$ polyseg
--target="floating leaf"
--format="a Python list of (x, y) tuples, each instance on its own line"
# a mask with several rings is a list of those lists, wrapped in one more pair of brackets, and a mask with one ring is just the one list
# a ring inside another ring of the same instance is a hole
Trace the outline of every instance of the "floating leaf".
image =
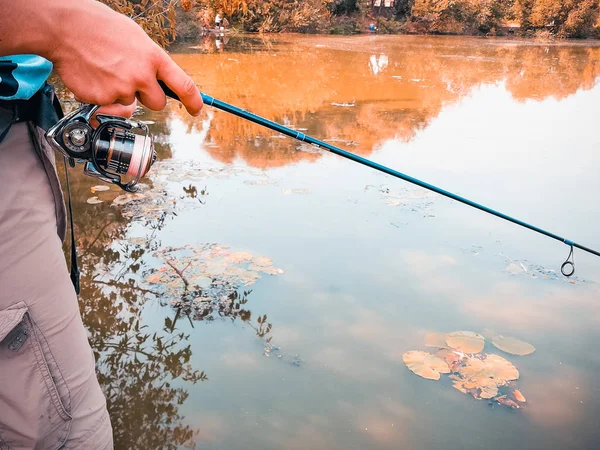
[(522, 266), (513, 261), (510, 261), (505, 270), (513, 275), (518, 275), (525, 272)]
[(524, 356), (532, 353), (535, 351), (535, 347), (533, 345), (515, 338), (498, 335), (492, 339), (493, 345), (499, 349), (507, 353), (515, 355)]
[(410, 351), (403, 354), (403, 359), (406, 366), (414, 373), (424, 378), (434, 380), (440, 380), (440, 373), (450, 373), (450, 369), (444, 360), (428, 353), (420, 351)]
[(136, 237), (132, 238), (130, 238), (129, 237), (128, 242), (133, 245), (143, 246), (145, 245), (147, 241), (146, 238), (142, 237)]
[(498, 387), (505, 386), (508, 382), (519, 378), (519, 372), (509, 361), (497, 355), (489, 354), (485, 354), (474, 357), (466, 357), (462, 359), (458, 367), (452, 367), (458, 374), (452, 376), (454, 383), (454, 387), (462, 392), (470, 393), (476, 398), (482, 398), (489, 399), (495, 397), (498, 393)]
[(498, 387), (495, 383), (490, 383), (490, 384), (483, 386), (480, 387), (480, 395), (479, 393), (480, 398), (485, 399), (489, 399), (493, 398), (498, 395)]
[(234, 263), (239, 263), (251, 260), (252, 259), (252, 255), (250, 253), (246, 252), (237, 252), (227, 256), (228, 260)]
[(160, 283), (163, 278), (163, 274), (160, 272), (156, 272), (158, 273), (155, 273), (146, 278), (147, 283), (156, 284)]
[(519, 372), (513, 364), (499, 355), (491, 354), (484, 354), (482, 359), (474, 358), (465, 358), (469, 363), (467, 364), (465, 369), (460, 371), (461, 374), (476, 374), (486, 376), (493, 379), (498, 383), (506, 384), (509, 381), (519, 379)]
[(249, 286), (257, 282), (264, 274), (278, 275), (284, 272), (273, 266), (273, 261), (265, 257), (254, 258), (249, 252), (231, 252), (228, 247), (216, 244), (205, 244), (194, 246), (188, 244), (182, 247), (165, 247), (153, 252), (151, 256), (162, 261), (164, 265), (145, 279), (146, 284), (159, 285), (149, 287), (166, 298), (170, 298), (173, 305), (189, 312), (195, 317), (203, 318), (214, 313), (229, 315), (245, 313), (240, 304), (235, 305), (239, 298), (239, 289), (244, 286)]
[(426, 348), (427, 347), (443, 348), (447, 347), (446, 340), (446, 335), (441, 333), (430, 332), (425, 335), (424, 339)]
[(484, 337), (476, 333), (468, 331), (457, 331), (447, 335), (445, 341), (448, 346), (453, 349), (463, 353), (478, 353), (484, 348), (485, 342)]
[(98, 196), (94, 196), (87, 199), (87, 203), (93, 205), (102, 203), (104, 202), (97, 197)]
[(254, 264), (253, 264), (249, 266), (249, 270), (254, 270), (262, 272), (269, 275), (273, 275), (284, 274), (283, 270), (275, 267), (269, 266), (258, 266)]
[(515, 390), (513, 393), (514, 396), (517, 401), (521, 403), (526, 403), (527, 401), (525, 397), (519, 390)]
[(402, 205), (402, 202), (399, 200), (391, 198), (388, 198), (384, 201), (390, 206), (398, 206)]
[(255, 265), (259, 267), (265, 267), (272, 266), (273, 262), (270, 258), (264, 257), (257, 257), (252, 260), (254, 264)]
[(510, 399), (505, 395), (504, 395), (497, 398), (496, 397), (496, 401), (500, 404), (510, 407), (514, 409), (519, 409), (520, 407), (517, 403)]
[(309, 193), (309, 190), (305, 188), (300, 189), (300, 188), (296, 189), (282, 189), (282, 193), (285, 195), (298, 194), (305, 194)]
[(435, 356), (439, 357), (440, 358), (445, 359), (447, 355), (453, 353), (452, 350), (451, 350), (447, 348), (441, 348), (436, 351)]
[(100, 192), (109, 191), (110, 189), (110, 187), (106, 185), (98, 185), (91, 187), (91, 189), (92, 193), (96, 192)]
[(451, 352), (444, 357), (444, 359), (447, 363), (451, 369), (452, 371), (456, 371), (456, 369), (458, 365), (462, 361), (463, 357), (460, 355), (453, 352)]
[(138, 200), (145, 198), (145, 195), (141, 193), (135, 193), (133, 194), (126, 194), (120, 195), (113, 200), (112, 205), (115, 206), (121, 206), (129, 203), (133, 201)]

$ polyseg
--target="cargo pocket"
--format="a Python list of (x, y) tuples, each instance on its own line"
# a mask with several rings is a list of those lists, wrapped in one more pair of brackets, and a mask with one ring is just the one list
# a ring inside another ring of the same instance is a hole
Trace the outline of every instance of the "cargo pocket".
[(25, 304), (20, 302), (0, 312), (0, 449), (25, 448), (59, 449), (68, 437), (71, 424), (69, 391), (46, 341), (43, 335), (32, 319)]

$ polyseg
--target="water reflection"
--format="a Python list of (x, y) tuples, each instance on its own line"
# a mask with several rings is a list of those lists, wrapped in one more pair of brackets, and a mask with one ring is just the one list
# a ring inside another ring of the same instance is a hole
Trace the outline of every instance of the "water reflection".
[[(118, 190), (91, 194), (90, 187), (97, 183), (74, 171), (72, 184), (82, 271), (81, 309), (98, 362), (98, 373), (108, 398), (117, 448), (288, 448), (476, 448), (483, 434), (490, 450), (529, 444), (529, 448), (551, 448), (556, 439), (573, 439), (574, 448), (584, 448), (598, 436), (589, 426), (598, 410), (597, 382), (592, 375), (600, 363), (593, 350), (600, 317), (593, 283), (572, 284), (506, 273), (506, 253), (518, 262), (526, 242), (543, 260), (552, 249), (463, 209), (455, 214), (452, 204), (358, 168), (207, 106), (200, 119), (192, 119), (173, 101), (165, 113), (142, 112), (157, 140), (159, 159), (141, 199), (124, 203)], [(320, 37), (232, 38), (217, 44), (214, 35), (193, 45), (172, 49), (172, 55), (207, 93), (309, 134), (390, 164), (413, 165), (421, 157), (427, 176), (450, 170), (462, 176), (468, 164), (480, 178), (478, 195), (512, 194), (512, 198), (548, 203), (549, 194), (529, 188), (526, 180), (511, 180), (488, 187), (498, 168), (516, 172), (514, 152), (523, 152), (527, 171), (561, 161), (564, 153), (546, 143), (548, 119), (540, 126), (535, 113), (553, 115), (573, 101), (572, 113), (581, 120), (587, 113), (576, 109), (581, 95), (592, 99), (599, 74), (600, 48), (568, 44), (541, 45), (497, 40), (398, 37), (338, 38)], [(523, 337), (539, 348), (534, 358), (520, 362), (522, 388), (530, 403), (524, 415), (484, 410), (447, 386), (423, 384), (404, 369), (401, 354), (420, 345), (426, 331), (450, 331), (463, 328), (481, 331), (486, 328)], [(236, 284), (208, 309), (189, 308), (190, 302), (216, 290), (212, 279), (195, 283), (183, 255), (165, 249), (200, 248), (215, 242), (234, 251), (269, 256), (286, 274), (259, 278), (251, 288)], [(525, 107), (512, 126), (519, 129), (525, 146), (505, 144), (499, 158), (489, 151), (503, 113), (514, 114), (514, 104)], [(451, 130), (468, 130), (457, 142), (473, 141), (463, 157), (457, 145), (439, 146)], [(589, 177), (581, 185), (596, 187), (589, 171), (597, 159), (582, 142), (591, 156), (574, 169)], [(541, 177), (546, 190), (556, 189), (556, 172), (544, 176), (539, 169), (530, 178)], [(572, 211), (590, 204), (565, 186)], [(147, 281), (158, 273), (169, 273), (171, 285)], [(104, 203), (89, 206), (85, 200), (96, 194)], [(535, 136), (541, 143), (536, 151), (527, 145)], [(500, 229), (514, 245), (497, 240)], [(473, 117), (494, 122), (484, 128)], [(567, 125), (560, 137), (572, 139)], [(570, 225), (564, 213), (558, 226)]]
[(381, 72), (388, 67), (388, 57), (384, 54), (380, 54), (378, 58), (376, 55), (371, 55), (369, 62), (370, 67), (373, 74), (376, 75)]
[[(186, 424), (178, 409), (189, 396), (188, 389), (199, 382), (208, 381), (208, 375), (190, 364), (192, 348), (189, 342), (190, 334), (182, 331), (179, 322), (184, 318), (194, 328), (193, 321), (213, 321), (218, 317), (245, 322), (268, 346), (272, 327), (265, 314), (259, 317), (254, 325), (251, 311), (245, 308), (250, 292), (229, 290), (226, 299), (221, 299), (218, 307), (191, 316), (189, 308), (179, 307), (172, 312), (165, 310), (162, 326), (150, 329), (144, 323), (143, 312), (149, 308), (169, 306), (173, 299), (164, 293), (145, 285), (139, 275), (148, 272), (150, 255), (162, 247), (157, 235), (175, 216), (169, 212), (161, 211), (142, 219), (143, 237), (133, 237), (129, 234), (132, 223), (117, 209), (107, 206), (122, 193), (114, 188), (107, 192), (97, 193), (104, 203), (90, 210), (85, 201), (90, 195), (91, 180), (71, 170), (71, 188), (76, 214), (76, 236), (80, 253), (81, 283), (80, 309), (96, 359), (97, 374), (106, 397), (114, 432), (115, 449), (176, 449), (182, 446), (191, 446), (205, 434), (205, 425), (194, 428)], [(193, 193), (192, 198), (207, 195), (206, 188), (199, 191), (192, 185), (185, 193)], [(184, 295), (201, 296), (200, 292), (190, 292), (186, 289)], [(177, 386), (177, 380), (183, 381), (185, 387)]]
[[(174, 57), (207, 93), (288, 126), (305, 129), (307, 133), (323, 139), (337, 139), (346, 144), (355, 152), (367, 155), (389, 139), (410, 140), (445, 108), (459, 101), (480, 85), (503, 83), (514, 98), (524, 100), (562, 99), (578, 91), (591, 89), (600, 74), (600, 48), (572, 44), (518, 45), (511, 41), (493, 40), (487, 41), (433, 38), (424, 46), (419, 38), (360, 37), (356, 38), (297, 37), (279, 40), (269, 48), (233, 48), (224, 54), (209, 53), (201, 57), (174, 53)], [(205, 117), (210, 117), (210, 124), (191, 119), (176, 105), (170, 110), (188, 125), (188, 130), (200, 132), (199, 126), (207, 126), (206, 149), (218, 161), (231, 162), (238, 156), (257, 168), (275, 167), (302, 159), (315, 160), (314, 154), (299, 152), (299, 144), (288, 139), (280, 139), (271, 131), (225, 113), (205, 108)], [(373, 50), (385, 49), (385, 53), (373, 54)], [(333, 105), (352, 105), (346, 108)]]

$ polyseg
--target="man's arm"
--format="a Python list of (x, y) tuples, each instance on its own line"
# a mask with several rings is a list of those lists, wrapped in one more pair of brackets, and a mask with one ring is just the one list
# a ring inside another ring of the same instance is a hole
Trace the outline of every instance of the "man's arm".
[(155, 43), (145, 33), (136, 23), (95, 0), (0, 0), (0, 56), (16, 54), (37, 54), (53, 62), (56, 71), (67, 88), (71, 90), (79, 101), (102, 105), (117, 103), (125, 105), (132, 104), (137, 96), (142, 103), (154, 111), (163, 109), (167, 100), (156, 79), (162, 80), (177, 93), (190, 114), (197, 115), (202, 107), (202, 99), (192, 79)]

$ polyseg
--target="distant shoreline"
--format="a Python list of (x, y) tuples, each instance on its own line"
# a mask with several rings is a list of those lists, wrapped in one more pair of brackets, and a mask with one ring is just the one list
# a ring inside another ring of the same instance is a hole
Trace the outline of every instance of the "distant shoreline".
[[(564, 38), (552, 37), (518, 36), (514, 35), (504, 36), (492, 36), (468, 34), (443, 34), (425, 33), (421, 34), (409, 33), (380, 33), (364, 32), (349, 34), (315, 33), (291, 32), (268, 33), (236, 31), (235, 32), (223, 33), (229, 38), (262, 38), (272, 40), (279, 38), (283, 40), (287, 37), (323, 38), (336, 39), (373, 38), (381, 39), (402, 37), (409, 38), (420, 38), (425, 37), (429, 38), (450, 39), (472, 39), (483, 40), (512, 42), (520, 44), (543, 45), (562, 46), (589, 46), (596, 47), (600, 46), (600, 39), (596, 38)], [(216, 37), (220, 35), (219, 33), (208, 33), (196, 38), (179, 38), (170, 46), (176, 46), (180, 44), (188, 44), (191, 42), (196, 42), (200, 38)]]

